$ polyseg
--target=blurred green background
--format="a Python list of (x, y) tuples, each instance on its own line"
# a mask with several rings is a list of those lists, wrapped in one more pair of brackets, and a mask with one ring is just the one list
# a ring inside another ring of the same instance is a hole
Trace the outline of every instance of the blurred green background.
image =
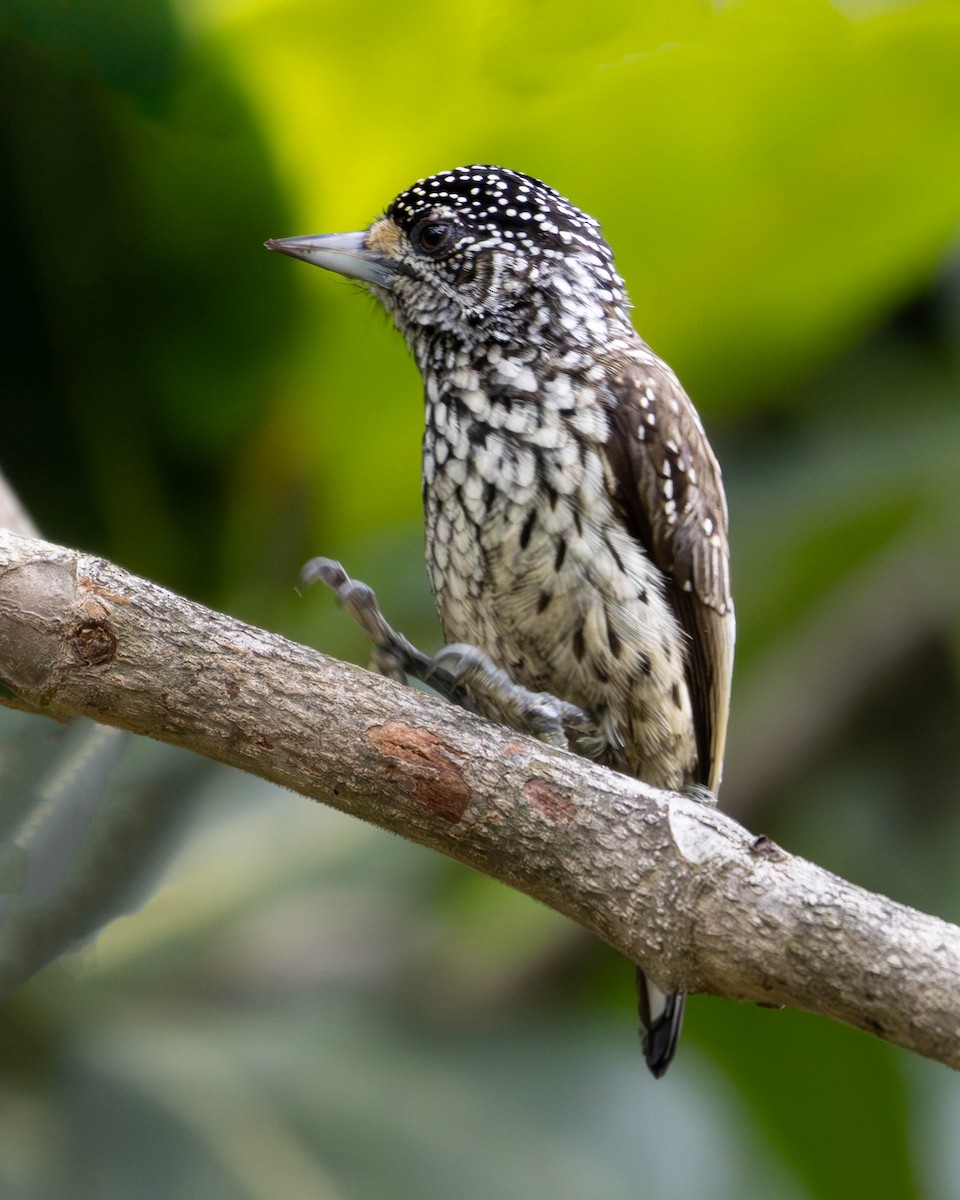
[[(960, 920), (960, 6), (955, 2), (621, 0), (350, 4), (302, 0), (0, 0), (0, 209), (5, 240), (1, 464), (44, 532), (252, 621), (360, 662), (366, 647), (325, 594), (294, 595), (297, 569), (313, 553), (331, 554), (375, 586), (393, 622), (426, 648), (440, 645), (423, 567), (419, 498), (420, 383), (398, 336), (358, 288), (262, 251), (264, 237), (361, 228), (412, 180), (451, 165), (497, 161), (543, 178), (602, 221), (632, 293), (637, 328), (683, 377), (705, 420), (728, 479), (740, 638), (723, 806), (751, 827), (861, 884), (951, 920)], [(953, 1198), (960, 1194), (960, 1080), (948, 1070), (811, 1016), (694, 998), (679, 1058), (661, 1084), (646, 1076), (633, 1031), (631, 970), (613, 954), (533, 902), (418, 848), (183, 752), (80, 725), (68, 730), (0, 708), (0, 980), (13, 994), (0, 1005), (0, 1198), (358, 1198), (588, 1197)], [(83, 946), (16, 989), (14, 985), (65, 946)]]

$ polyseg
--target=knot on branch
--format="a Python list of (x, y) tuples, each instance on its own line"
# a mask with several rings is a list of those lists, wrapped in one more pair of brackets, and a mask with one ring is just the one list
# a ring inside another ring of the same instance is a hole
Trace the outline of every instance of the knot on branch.
[(104, 619), (89, 619), (74, 627), (68, 636), (68, 640), (73, 652), (80, 661), (92, 666), (108, 663), (115, 657), (119, 640)]

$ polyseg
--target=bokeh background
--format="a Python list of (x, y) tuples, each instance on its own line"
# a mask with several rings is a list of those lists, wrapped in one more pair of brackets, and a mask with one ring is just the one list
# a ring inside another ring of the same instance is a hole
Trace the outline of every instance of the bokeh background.
[[(360, 662), (366, 647), (327, 595), (294, 593), (300, 563), (323, 552), (375, 585), (393, 622), (427, 649), (441, 644), (424, 575), (419, 497), (420, 383), (399, 338), (359, 288), (262, 251), (264, 237), (361, 228), (412, 180), (451, 165), (498, 161), (544, 178), (602, 221), (633, 295), (637, 328), (683, 377), (706, 422), (728, 480), (740, 638), (723, 806), (754, 829), (868, 887), (956, 922), (960, 912), (960, 5), (950, 2), (633, 0), (363, 3), (297, 0), (0, 0), (0, 209), (4, 242), (0, 462), (44, 532), (254, 622)], [(287, 1199), (730, 1197), (952, 1199), (960, 1194), (960, 1080), (948, 1070), (812, 1016), (693, 998), (679, 1058), (660, 1084), (645, 1075), (633, 1027), (631, 970), (611, 952), (530, 900), (401, 840), (183, 752), (80, 724), (67, 729), (0, 707), (0, 1172), (0, 1197)]]

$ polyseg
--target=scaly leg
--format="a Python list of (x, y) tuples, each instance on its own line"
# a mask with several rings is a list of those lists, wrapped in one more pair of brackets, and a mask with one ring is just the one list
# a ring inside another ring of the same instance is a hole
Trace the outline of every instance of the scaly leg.
[[(464, 644), (447, 645), (431, 659), (391, 627), (383, 615), (372, 587), (350, 578), (340, 563), (320, 556), (309, 561), (300, 572), (300, 587), (305, 588), (320, 580), (332, 589), (341, 605), (357, 623), (373, 645), (371, 665), (380, 673), (404, 683), (410, 676), (428, 685), (448, 700), (472, 711), (480, 710), (508, 726), (550, 744), (617, 766), (622, 758), (622, 741), (605, 723), (576, 706), (546, 692), (534, 692), (517, 684), (479, 648)], [(440, 664), (454, 659), (456, 667), (451, 672)]]
[(338, 561), (317, 556), (304, 565), (300, 573), (299, 587), (305, 589), (319, 580), (333, 590), (340, 604), (359, 626), (372, 644), (371, 667), (379, 673), (405, 683), (409, 676), (427, 684), (449, 701), (470, 709), (474, 707), (465, 688), (450, 673), (435, 668), (433, 660), (415, 647), (404, 636), (393, 629), (383, 615), (373, 589), (364, 583), (351, 579)]

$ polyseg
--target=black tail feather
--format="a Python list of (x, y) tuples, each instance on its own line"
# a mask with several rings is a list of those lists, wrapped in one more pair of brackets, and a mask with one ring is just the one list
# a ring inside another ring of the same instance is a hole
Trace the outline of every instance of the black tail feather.
[(685, 1003), (685, 996), (681, 994), (666, 995), (650, 981), (638, 966), (637, 971), (638, 1009), (643, 1050), (648, 1067), (655, 1078), (660, 1078), (666, 1071), (674, 1056), (682, 1026)]

